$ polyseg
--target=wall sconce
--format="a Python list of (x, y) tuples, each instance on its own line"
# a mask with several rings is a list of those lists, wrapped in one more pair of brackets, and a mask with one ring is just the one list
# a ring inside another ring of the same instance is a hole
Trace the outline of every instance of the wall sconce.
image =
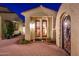
[(25, 26), (23, 26), (23, 34), (25, 34)]
[(30, 29), (34, 29), (35, 28), (35, 24), (34, 23), (30, 23)]

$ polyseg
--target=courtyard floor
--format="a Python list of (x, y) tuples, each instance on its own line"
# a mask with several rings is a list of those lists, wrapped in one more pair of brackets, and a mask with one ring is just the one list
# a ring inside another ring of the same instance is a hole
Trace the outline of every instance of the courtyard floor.
[(3, 56), (66, 56), (67, 54), (65, 51), (60, 48), (56, 47), (57, 46), (53, 44), (49, 45), (45, 43), (39, 42), (29, 44), (25, 45), (16, 44), (16, 41), (19, 39), (17, 38), (13, 38), (15, 39), (5, 40), (1, 40), (0, 43), (0, 55)]

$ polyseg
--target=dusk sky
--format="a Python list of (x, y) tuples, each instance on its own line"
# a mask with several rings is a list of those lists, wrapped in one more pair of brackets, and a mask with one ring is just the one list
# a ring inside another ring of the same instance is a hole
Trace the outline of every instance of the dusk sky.
[(0, 6), (2, 6), (6, 7), (12, 12), (18, 13), (17, 14), (24, 22), (24, 19), (25, 21), (24, 16), (21, 15), (22, 12), (25, 11), (35, 8), (41, 5), (43, 5), (43, 6), (53, 10), (58, 11), (61, 4), (62, 3), (0, 3)]

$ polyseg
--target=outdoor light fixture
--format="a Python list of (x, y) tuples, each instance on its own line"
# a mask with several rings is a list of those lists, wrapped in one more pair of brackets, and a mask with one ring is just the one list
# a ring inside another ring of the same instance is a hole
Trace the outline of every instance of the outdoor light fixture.
[(25, 34), (25, 25), (23, 28), (23, 34)]
[(15, 21), (11, 21), (15, 23), (17, 22)]
[(34, 29), (35, 28), (35, 24), (34, 23), (30, 23), (30, 29)]

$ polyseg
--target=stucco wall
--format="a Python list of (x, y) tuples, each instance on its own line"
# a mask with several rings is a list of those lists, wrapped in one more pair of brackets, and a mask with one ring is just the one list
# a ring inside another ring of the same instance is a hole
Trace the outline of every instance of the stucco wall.
[(19, 18), (16, 14), (17, 13), (0, 13), (0, 17), (1, 15), (2, 19), (7, 20), (11, 20), (12, 21), (17, 20), (18, 22)]
[(62, 46), (61, 43), (62, 42), (60, 34), (60, 18), (62, 14), (62, 13), (66, 12), (66, 14), (70, 15), (71, 19), (71, 55), (79, 55), (79, 26), (78, 28), (79, 22), (79, 4), (62, 4), (58, 12), (56, 22), (56, 43), (58, 47), (61, 47)]

